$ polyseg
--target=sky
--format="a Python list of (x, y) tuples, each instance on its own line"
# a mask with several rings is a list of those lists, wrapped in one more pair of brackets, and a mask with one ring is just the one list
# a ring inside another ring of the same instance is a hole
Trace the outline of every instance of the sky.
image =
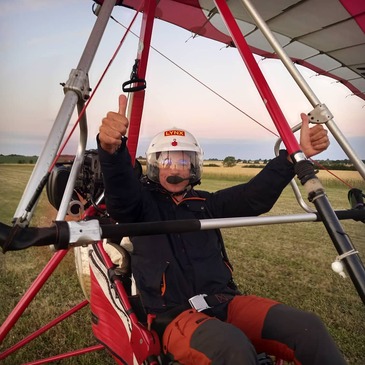
[[(206, 159), (233, 156), (238, 159), (265, 159), (274, 157), (274, 145), (277, 139), (274, 125), (236, 49), (226, 48), (223, 44), (200, 37), (192, 38), (190, 32), (156, 20), (151, 44), (158, 52), (152, 49), (146, 77), (147, 89), (137, 156), (144, 156), (149, 140), (163, 128), (177, 127), (186, 129), (193, 133), (202, 145)], [(70, 71), (76, 68), (96, 18), (92, 12), (92, 1), (88, 0), (3, 0), (0, 15), (0, 154), (11, 154), (40, 155), (64, 98), (61, 83), (67, 81)], [(299, 67), (300, 71), (321, 102), (326, 104), (334, 116), (334, 121), (360, 158), (365, 159), (365, 101), (351, 94), (349, 89), (327, 77), (318, 75), (307, 69)], [(129, 34), (87, 109), (88, 129), (88, 148), (96, 148), (95, 137), (102, 119), (109, 110), (117, 111), (117, 105), (122, 83), (129, 79), (137, 52), (138, 38)], [(300, 121), (300, 112), (309, 112), (313, 109), (279, 61), (257, 58), (260, 67), (286, 118), (292, 127)], [(89, 73), (90, 86), (94, 88), (122, 39), (125, 29), (114, 22), (110, 21)], [(341, 159), (348, 158), (330, 135), (331, 146), (317, 158), (323, 159)], [(118, 7), (113, 11), (113, 16), (127, 26), (135, 13), (127, 9)], [(77, 128), (64, 152), (75, 155), (78, 139)], [(220, 97), (189, 76), (188, 72), (217, 93)], [(75, 112), (66, 131), (71, 130), (77, 118)], [(140, 24), (139, 19), (132, 29), (138, 33)], [(257, 120), (272, 132), (267, 131), (251, 119)], [(225, 99), (235, 106), (228, 104)]]

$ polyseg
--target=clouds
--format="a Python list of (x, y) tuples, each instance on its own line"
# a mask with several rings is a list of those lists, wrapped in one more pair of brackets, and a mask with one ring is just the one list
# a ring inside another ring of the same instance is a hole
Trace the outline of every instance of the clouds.
[[(230, 150), (232, 155), (242, 158), (246, 155), (251, 158), (270, 158), (276, 138), (272, 133), (277, 133), (265, 107), (236, 50), (224, 48), (217, 42), (199, 37), (192, 40), (190, 33), (156, 20), (152, 44), (159, 52), (151, 50), (147, 74), (147, 89), (141, 129), (141, 142), (137, 153), (143, 155), (145, 150), (143, 144), (163, 128), (176, 125), (191, 131), (206, 145), (210, 157), (217, 157), (221, 152)], [(92, 2), (88, 0), (75, 0), (52, 2), (40, 1), (4, 1), (0, 18), (0, 45), (3, 56), (0, 61), (0, 105), (1, 117), (0, 153), (25, 153), (29, 154), (40, 153), (39, 143), (47, 140), (47, 135), (58, 112), (63, 99), (63, 90), (59, 84), (66, 81), (72, 68), (76, 68), (96, 18), (91, 11)], [(301, 68), (301, 72), (321, 101), (329, 107), (339, 127), (348, 138), (365, 138), (365, 101), (351, 95), (347, 88), (323, 76), (317, 76), (311, 71)], [(121, 91), (121, 84), (129, 78), (137, 52), (138, 40), (129, 34), (87, 111), (89, 130), (88, 148), (95, 148), (95, 137), (101, 120), (108, 110), (116, 110), (118, 96)], [(259, 64), (290, 125), (298, 124), (300, 111), (309, 112), (312, 108), (278, 60), (260, 60)], [(91, 87), (94, 88), (124, 34), (124, 28), (110, 21), (89, 74)], [(127, 25), (134, 14), (124, 8), (117, 7), (112, 15)], [(365, 158), (364, 146), (356, 144), (360, 157)], [(136, 24), (132, 29), (138, 33), (140, 24)], [(268, 129), (263, 128), (251, 119), (256, 120)], [(22, 143), (16, 143), (16, 135)], [(32, 137), (24, 143), (27, 135)], [(74, 114), (71, 124), (77, 119)], [(77, 132), (72, 141), (77, 141)], [(68, 152), (75, 148), (73, 143)]]

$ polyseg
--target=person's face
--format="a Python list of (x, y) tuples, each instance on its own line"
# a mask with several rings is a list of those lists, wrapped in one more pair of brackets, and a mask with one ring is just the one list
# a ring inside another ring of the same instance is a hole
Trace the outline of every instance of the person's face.
[[(159, 180), (161, 185), (168, 191), (173, 193), (182, 191), (189, 183), (191, 161), (189, 155), (181, 151), (174, 151), (172, 152), (162, 152), (158, 159), (159, 165)], [(176, 184), (172, 184), (167, 181), (168, 176), (178, 176), (181, 178), (186, 179), (181, 182)]]

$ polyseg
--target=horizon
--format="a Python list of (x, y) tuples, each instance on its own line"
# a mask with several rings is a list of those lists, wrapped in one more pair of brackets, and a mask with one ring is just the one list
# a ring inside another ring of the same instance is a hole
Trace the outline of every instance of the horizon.
[[(234, 156), (228, 155), (223, 158), (219, 158), (215, 157), (204, 158), (203, 161), (212, 161), (223, 162), (225, 158), (230, 157), (234, 157), (237, 162), (240, 163), (255, 163), (255, 161), (268, 161), (275, 157), (276, 156), (274, 156), (270, 158), (237, 158)], [(41, 156), (37, 155), (27, 155), (16, 153), (6, 154), (0, 153), (0, 156), (7, 157), (15, 156), (20, 157), (31, 158), (35, 157), (38, 158)], [(337, 159), (331, 159), (325, 158), (327, 159), (316, 159), (316, 161), (331, 161), (329, 162), (338, 161), (351, 162), (349, 158)], [(77, 155), (73, 154), (62, 154), (59, 156), (59, 160), (63, 160), (66, 158), (73, 158)], [(137, 155), (135, 159), (142, 160), (146, 160), (146, 157), (141, 155)], [(365, 159), (361, 160), (365, 163)], [(88, 151), (90, 150), (85, 150)], [(18, 163), (21, 164), (23, 163)], [(27, 164), (29, 163), (24, 163)]]

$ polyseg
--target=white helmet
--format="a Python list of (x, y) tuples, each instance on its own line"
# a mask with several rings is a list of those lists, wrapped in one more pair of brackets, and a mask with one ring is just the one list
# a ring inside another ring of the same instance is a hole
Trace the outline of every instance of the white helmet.
[(190, 176), (189, 183), (194, 185), (200, 181), (202, 172), (203, 162), (203, 152), (198, 142), (190, 132), (179, 128), (174, 127), (163, 131), (154, 136), (147, 150), (146, 155), (147, 177), (153, 181), (159, 183), (159, 158), (162, 152), (182, 151), (190, 156)]

